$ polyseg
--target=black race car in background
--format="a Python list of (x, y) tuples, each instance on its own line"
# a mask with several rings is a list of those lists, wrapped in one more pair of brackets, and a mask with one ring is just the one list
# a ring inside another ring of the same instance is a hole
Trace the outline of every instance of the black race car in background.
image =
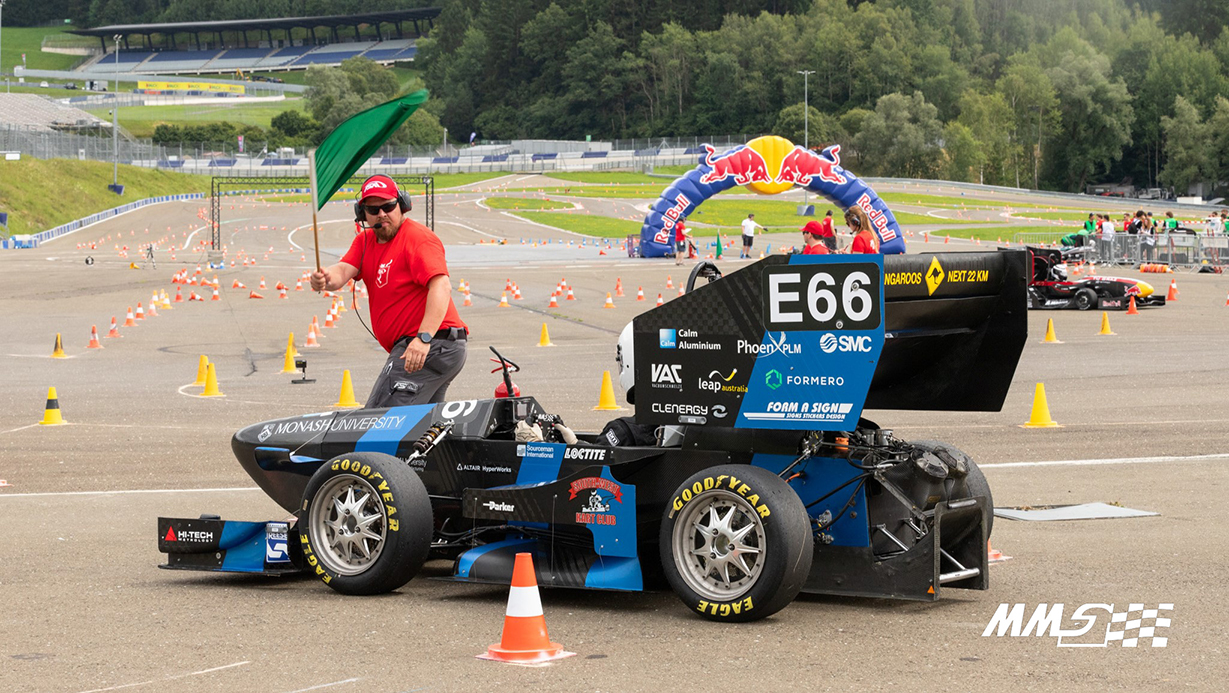
[(861, 416), (862, 409), (999, 411), (1027, 336), (1025, 252), (886, 256), (771, 256), (724, 278), (711, 262), (693, 269), (685, 295), (637, 317), (618, 340), (621, 377), (637, 416), (612, 421), (603, 432), (571, 436), (552, 425), (563, 419), (530, 396), (294, 416), (257, 423), (237, 432), (230, 443), (238, 461), (258, 485), (293, 517), (273, 522), (240, 522), (209, 516), (158, 519), (158, 544), (169, 569), (279, 574), (308, 571), (340, 593), (366, 595), (395, 591), (416, 575), (429, 556), (452, 559), (451, 580), (509, 585), (516, 553), (532, 552), (540, 586), (632, 591), (669, 586), (691, 610), (711, 620), (734, 622), (761, 619), (787, 606), (801, 592), (936, 601), (946, 588), (988, 589), (987, 546), (993, 518), (990, 488), (973, 460), (954, 446), (936, 441), (906, 441)]
[(1137, 307), (1165, 305), (1166, 295), (1157, 293), (1148, 282), (1129, 278), (1088, 276), (1072, 279), (1068, 276), (1068, 262), (1077, 262), (1083, 259), (1088, 248), (1080, 247), (1059, 249), (1027, 246), (1032, 270), (1028, 290), (1028, 308), (1033, 309), (1074, 309), (1078, 310), (1103, 309), (1125, 310), (1129, 308), (1130, 300), (1133, 296)]

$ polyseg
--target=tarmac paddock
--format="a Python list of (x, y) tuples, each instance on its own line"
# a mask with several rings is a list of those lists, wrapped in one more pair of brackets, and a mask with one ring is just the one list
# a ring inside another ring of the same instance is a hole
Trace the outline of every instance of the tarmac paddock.
[[(332, 409), (346, 368), (361, 402), (384, 355), (350, 310), (313, 350), (303, 346), (313, 315), (323, 321), (330, 300), (292, 287), (311, 262), (310, 217), (305, 206), (239, 202), (222, 235), (232, 253), (243, 247), (258, 264), (217, 270), (221, 301), (176, 303), (93, 351), (85, 348), (93, 324), (104, 336), (112, 317), (163, 289), (174, 297), (173, 272), (205, 263), (202, 252), (157, 253), (157, 268), (135, 269), (112, 248), (121, 233), (127, 241), (203, 232), (197, 204), (170, 203), (138, 210), (33, 249), (0, 255), (5, 337), (0, 352), (0, 498), (0, 689), (8, 691), (283, 691), (656, 690), (728, 679), (762, 690), (937, 689), (1087, 690), (1120, 688), (1218, 690), (1229, 672), (1224, 655), (1229, 599), (1222, 587), (1229, 476), (1229, 403), (1223, 395), (1229, 376), (1229, 276), (1207, 274), (1141, 275), (1129, 269), (1098, 272), (1144, 278), (1163, 292), (1176, 276), (1180, 300), (1133, 316), (1110, 312), (1114, 337), (1097, 336), (1101, 311), (1032, 312), (1029, 339), (1003, 411), (991, 413), (867, 411), (866, 416), (907, 439), (939, 439), (963, 449), (982, 465), (1000, 507), (1105, 502), (1161, 513), (1149, 518), (1036, 523), (995, 520), (992, 544), (1012, 559), (992, 566), (989, 591), (946, 590), (938, 603), (804, 596), (772, 618), (738, 627), (707, 622), (689, 613), (673, 594), (547, 590), (542, 597), (551, 638), (579, 655), (543, 668), (507, 667), (473, 658), (499, 639), (507, 588), (442, 581), (452, 565), (438, 560), (396, 594), (368, 598), (342, 597), (311, 577), (271, 578), (158, 570), (155, 518), (215, 513), (229, 519), (266, 520), (284, 516), (235, 463), (228, 442), (236, 429), (259, 420)], [(607, 255), (572, 234), (516, 222), (472, 202), (481, 194), (449, 193), (439, 200), (436, 229), (447, 245), (454, 289), (466, 279), (475, 305), (458, 309), (472, 331), (467, 365), (450, 390), (451, 399), (488, 398), (496, 385), (488, 345), (522, 365), (516, 384), (577, 430), (595, 430), (618, 412), (595, 412), (603, 370), (613, 373), (616, 333), (636, 314), (674, 296), (687, 273), (669, 260), (629, 260), (615, 243)], [(1166, 647), (1057, 647), (1057, 637), (982, 637), (1002, 603), (1065, 604), (1067, 618), (1081, 604), (1174, 604)], [(348, 204), (325, 207), (321, 240), (326, 264), (349, 242)], [(1057, 429), (1024, 429), (1037, 382), (1044, 382)], [(280, 370), (291, 331), (315, 384), (295, 385)], [(203, 399), (191, 384), (201, 354), (214, 362), (223, 398)], [(50, 386), (56, 386), (65, 426), (37, 426)], [(287, 299), (246, 297), (262, 277), (291, 286)], [(547, 309), (550, 292), (565, 277), (578, 298)], [(909, 252), (973, 249), (969, 244), (922, 243), (914, 238)], [(509, 278), (525, 298), (496, 307)], [(619, 278), (625, 293), (610, 310), (600, 307)], [(71, 359), (48, 359), (57, 331)], [(1063, 344), (1042, 344), (1048, 317)], [(556, 347), (536, 347), (543, 322)], [(546, 246), (519, 245), (521, 237), (553, 240)], [(113, 235), (92, 251), (75, 245)], [(728, 273), (747, 263), (728, 259), (720, 264)], [(780, 234), (772, 245), (794, 243), (796, 234)]]

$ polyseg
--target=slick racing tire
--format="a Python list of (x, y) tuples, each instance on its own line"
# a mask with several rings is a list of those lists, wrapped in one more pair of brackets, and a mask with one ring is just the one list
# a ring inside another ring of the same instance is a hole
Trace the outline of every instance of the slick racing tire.
[(1073, 301), (1074, 307), (1079, 310), (1084, 311), (1097, 307), (1098, 299), (1096, 292), (1090, 288), (1082, 288), (1076, 292)]
[(723, 622), (746, 622), (770, 616), (788, 605), (798, 594), (809, 575), (813, 554), (813, 537), (807, 512), (796, 492), (775, 474), (753, 466), (726, 465), (707, 469), (690, 477), (675, 492), (672, 503), (665, 509), (660, 535), (660, 549), (663, 571), (672, 589), (689, 608), (708, 619)]
[(398, 589), (414, 577), (426, 560), (432, 536), (433, 520), (428, 494), (417, 474), (401, 460), (383, 453), (357, 452), (337, 456), (324, 464), (313, 474), (305, 490), (299, 515), (301, 546), (307, 568), (338, 592), (351, 595), (374, 595)]
[[(991, 534), (994, 520), (993, 509), (993, 497), (988, 483), (978, 466), (969, 455), (949, 444), (938, 441), (922, 440), (911, 441), (913, 445), (933, 453), (951, 467), (953, 463), (959, 463), (966, 471), (963, 480), (958, 480), (957, 484), (963, 483), (963, 488), (957, 485), (948, 501), (977, 497), (984, 497), (990, 510), (986, 530), (987, 539)], [(953, 536), (951, 541), (961, 541), (969, 532), (962, 531)], [(945, 534), (944, 543), (948, 543), (948, 538)]]

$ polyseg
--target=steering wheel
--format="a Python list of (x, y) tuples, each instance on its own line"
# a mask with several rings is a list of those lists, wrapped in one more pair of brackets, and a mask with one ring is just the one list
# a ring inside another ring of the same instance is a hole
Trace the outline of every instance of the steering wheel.
[(706, 260), (696, 264), (693, 268), (687, 280), (685, 292), (689, 293), (694, 289), (697, 279), (701, 277), (706, 278), (709, 283), (719, 280), (722, 276), (721, 271), (715, 263), (711, 261)]

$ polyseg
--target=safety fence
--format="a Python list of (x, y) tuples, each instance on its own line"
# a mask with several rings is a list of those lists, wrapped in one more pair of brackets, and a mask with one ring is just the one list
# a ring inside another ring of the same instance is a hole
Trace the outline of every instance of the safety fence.
[(169, 195), (142, 199), (84, 217), (36, 234), (13, 236), (0, 242), (0, 247), (7, 249), (24, 248), (35, 248), (40, 244), (70, 233), (93, 224), (148, 205), (175, 201), (198, 200), (205, 198), (203, 193), (189, 193), (191, 194)]
[(1179, 232), (1154, 235), (1146, 234), (1117, 234), (1110, 240), (1089, 238), (1088, 259), (1093, 259), (1100, 263), (1111, 265), (1134, 266), (1144, 263), (1164, 263), (1181, 270), (1195, 271), (1204, 266), (1220, 267), (1229, 264), (1229, 236), (1203, 233), (1199, 234)]

